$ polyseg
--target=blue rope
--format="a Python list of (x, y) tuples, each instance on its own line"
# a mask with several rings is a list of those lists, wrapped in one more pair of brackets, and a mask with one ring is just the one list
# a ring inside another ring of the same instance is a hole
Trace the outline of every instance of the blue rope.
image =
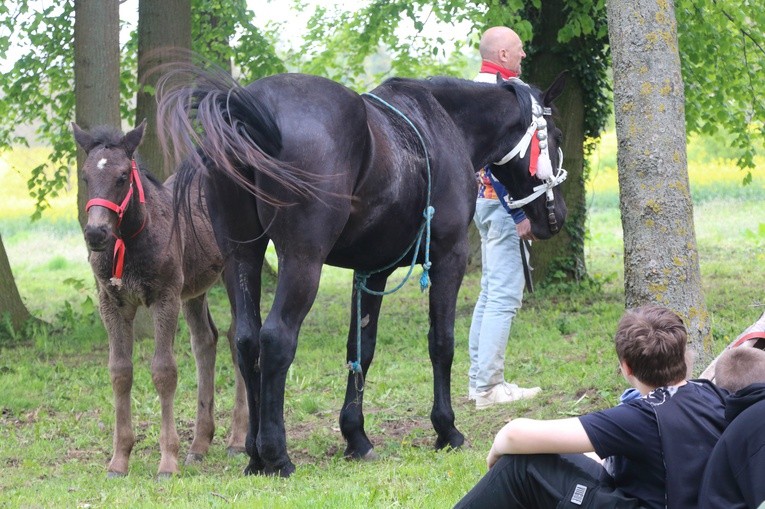
[[(431, 204), (431, 171), (427, 147), (424, 140), (419, 131), (406, 115), (392, 105), (376, 95), (369, 93), (362, 94), (373, 98), (393, 111), (403, 118), (414, 131), (419, 139), (424, 151), (427, 171), (427, 185), (426, 208), (423, 212), (423, 221), (414, 240), (395, 261), (382, 268), (368, 272), (355, 272), (354, 277), (354, 287), (356, 291), (356, 322), (357, 344), (357, 360), (348, 362), (348, 368), (355, 374), (362, 375), (361, 358), (361, 296), (364, 291), (370, 295), (383, 296), (394, 293), (403, 287), (410, 277), (416, 264), (423, 235), (425, 233), (425, 261), (422, 265), (423, 272), (420, 278), (421, 291), (427, 289), (430, 283), (429, 272), (431, 265), (430, 259), (431, 221), (435, 211)], [(377, 291), (369, 289), (366, 285), (367, 281), (370, 276), (390, 269), (396, 266), (412, 248), (415, 248), (411, 264), (406, 275), (395, 288), (385, 291)], [(363, 379), (361, 388), (356, 388), (363, 391)]]

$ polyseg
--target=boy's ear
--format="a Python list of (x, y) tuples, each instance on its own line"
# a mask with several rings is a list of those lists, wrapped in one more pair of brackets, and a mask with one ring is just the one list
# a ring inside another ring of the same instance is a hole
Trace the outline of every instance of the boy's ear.
[(622, 373), (626, 376), (634, 376), (634, 373), (632, 369), (626, 361), (620, 361), (620, 365), (622, 370)]

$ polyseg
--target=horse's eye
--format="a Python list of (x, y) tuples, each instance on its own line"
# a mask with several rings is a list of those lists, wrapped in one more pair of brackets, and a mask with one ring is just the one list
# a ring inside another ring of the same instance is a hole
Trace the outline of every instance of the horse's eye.
[(117, 181), (117, 185), (120, 186), (122, 186), (128, 179), (128, 174), (126, 173), (122, 173), (124, 174), (121, 174)]

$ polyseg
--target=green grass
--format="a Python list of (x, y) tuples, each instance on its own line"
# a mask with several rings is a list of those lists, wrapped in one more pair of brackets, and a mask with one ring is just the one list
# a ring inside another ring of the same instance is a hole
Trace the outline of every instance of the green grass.
[[(216, 435), (209, 455), (201, 465), (183, 468), (180, 476), (165, 482), (156, 481), (159, 403), (148, 373), (154, 346), (151, 340), (138, 341), (134, 351), (133, 422), (138, 439), (131, 458), (130, 475), (125, 479), (106, 480), (114, 417), (107, 365), (108, 344), (93, 303), (95, 295), (84, 246), (72, 210), (59, 210), (35, 224), (24, 219), (31, 209), (0, 209), (0, 230), (22, 296), (33, 313), (56, 326), (17, 334), (20, 342), (0, 340), (0, 507), (246, 507), (265, 508), (450, 507), (485, 473), (484, 458), (494, 434), (506, 419), (522, 416), (548, 418), (574, 415), (613, 405), (626, 384), (617, 374), (611, 336), (623, 308), (622, 234), (613, 169), (602, 163), (592, 183), (586, 255), (592, 282), (579, 288), (545, 288), (528, 297), (514, 322), (506, 362), (507, 379), (544, 388), (539, 399), (477, 412), (467, 400), (467, 335), (479, 281), (476, 272), (467, 276), (458, 298), (452, 392), (458, 427), (467, 437), (466, 447), (460, 452), (435, 452), (429, 414), (432, 401), (432, 376), (427, 347), (427, 298), (413, 281), (383, 303), (376, 356), (365, 389), (366, 430), (382, 459), (371, 463), (346, 462), (342, 457), (344, 444), (337, 425), (347, 374), (344, 364), (351, 285), (350, 272), (326, 267), (317, 300), (302, 329), (297, 354), (287, 379), (285, 414), (289, 453), (299, 469), (290, 480), (241, 476), (246, 458), (226, 456), (225, 445), (233, 388), (233, 373), (226, 342), (219, 342), (216, 397)], [(717, 351), (761, 314), (765, 237), (762, 212), (763, 181), (756, 178), (752, 190), (727, 186), (737, 171), (719, 163), (722, 182), (691, 175), (701, 270)], [(175, 343), (180, 377), (176, 400), (176, 418), (184, 455), (190, 443), (195, 405), (194, 365), (184, 325)], [(23, 184), (0, 164), (0, 203), (23, 203)], [(224, 290), (217, 286), (211, 293), (212, 311), (221, 331), (229, 327)]]

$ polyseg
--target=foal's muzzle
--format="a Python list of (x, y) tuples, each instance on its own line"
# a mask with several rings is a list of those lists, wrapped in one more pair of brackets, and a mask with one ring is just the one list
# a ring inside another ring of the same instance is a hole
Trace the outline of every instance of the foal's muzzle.
[(86, 225), (84, 232), (85, 240), (88, 247), (91, 251), (98, 252), (104, 251), (106, 248), (107, 242), (110, 236), (110, 232), (106, 226), (92, 226)]

